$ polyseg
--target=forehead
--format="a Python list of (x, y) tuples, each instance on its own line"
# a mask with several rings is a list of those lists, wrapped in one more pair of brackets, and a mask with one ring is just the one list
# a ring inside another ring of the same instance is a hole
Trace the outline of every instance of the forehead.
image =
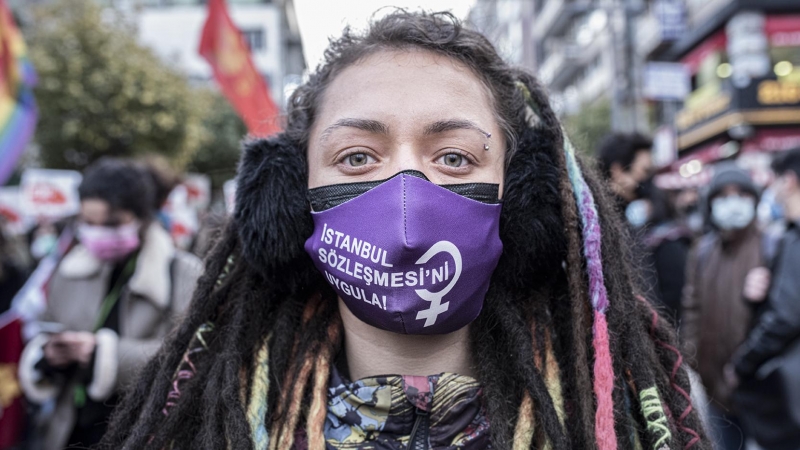
[(312, 134), (325, 124), (343, 116), (369, 118), (388, 122), (409, 121), (425, 122), (440, 119), (443, 115), (462, 116), (466, 119), (483, 122), (495, 120), (490, 91), (471, 70), (462, 64), (448, 57), (421, 50), (397, 50), (393, 51), (379, 51), (344, 69), (336, 76), (326, 91), (319, 110)]

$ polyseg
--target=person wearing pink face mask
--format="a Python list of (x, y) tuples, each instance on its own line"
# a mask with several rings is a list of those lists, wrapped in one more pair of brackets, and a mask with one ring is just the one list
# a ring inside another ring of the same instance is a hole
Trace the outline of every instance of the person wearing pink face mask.
[(128, 382), (157, 350), (163, 338), (189, 303), (202, 264), (195, 257), (175, 249), (168, 233), (154, 218), (155, 212), (154, 188), (152, 180), (142, 168), (129, 160), (103, 158), (89, 167), (80, 186), (81, 210), (74, 226), (76, 242), (60, 263), (46, 287), (48, 305), (41, 328), (43, 332), (31, 340), (25, 348), (20, 364), (20, 381), (26, 397), (34, 403), (54, 402), (54, 410), (41, 431), (44, 449), (88, 447), (98, 442), (105, 431), (105, 426), (116, 399), (119, 388)]

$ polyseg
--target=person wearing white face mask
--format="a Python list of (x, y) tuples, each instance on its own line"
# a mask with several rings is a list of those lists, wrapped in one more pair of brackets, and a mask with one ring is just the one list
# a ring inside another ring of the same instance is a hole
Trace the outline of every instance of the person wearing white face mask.
[(710, 400), (710, 429), (720, 449), (739, 448), (745, 443), (740, 429), (738, 417), (731, 400), (731, 387), (724, 376), (724, 368), (736, 348), (745, 338), (752, 322), (754, 305), (763, 300), (766, 294), (766, 284), (763, 279), (765, 260), (761, 234), (756, 225), (756, 207), (760, 193), (748, 174), (733, 163), (722, 163), (717, 168), (708, 189), (705, 214), (710, 230), (696, 242), (689, 256), (682, 302), (683, 315), (680, 329), (685, 351), (694, 364), (708, 392)]
[(45, 422), (42, 447), (46, 450), (77, 446), (85, 448), (96, 444), (105, 432), (105, 424), (116, 400), (119, 387), (126, 383), (156, 351), (165, 335), (188, 304), (200, 269), (200, 262), (193, 256), (176, 250), (167, 231), (154, 220), (154, 186), (145, 171), (132, 162), (118, 159), (102, 159), (89, 167), (79, 188), (81, 210), (74, 226), (76, 241), (59, 264), (46, 286), (47, 306), (40, 329), (44, 331), (28, 342), (20, 362), (20, 383), (28, 401), (40, 404), (55, 401), (54, 413)]

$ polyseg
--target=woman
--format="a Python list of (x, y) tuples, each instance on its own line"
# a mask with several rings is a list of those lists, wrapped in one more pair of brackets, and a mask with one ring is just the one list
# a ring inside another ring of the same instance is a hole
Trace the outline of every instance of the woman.
[(506, 66), (483, 35), (462, 28), (452, 15), (397, 12), (375, 21), (363, 36), (348, 31), (331, 45), (319, 70), (292, 95), (285, 134), (246, 145), (237, 180), (237, 204), (233, 220), (209, 257), (188, 315), (174, 339), (166, 344), (118, 410), (104, 442), (107, 448), (312, 449), (335, 448), (595, 448), (708, 448), (688, 397), (689, 385), (668, 326), (635, 294), (620, 229), (597, 179), (581, 169), (540, 86), (529, 74)]
[(146, 361), (156, 353), (163, 338), (186, 308), (201, 268), (199, 261), (191, 255), (176, 251), (167, 232), (154, 219), (153, 187), (145, 171), (131, 162), (115, 159), (103, 159), (89, 167), (79, 188), (81, 208), (76, 229), (77, 243), (64, 257), (46, 286), (47, 306), (40, 328), (43, 332), (31, 340), (25, 348), (20, 364), (20, 381), (26, 397), (33, 402), (42, 404), (55, 399), (55, 410), (47, 422), (42, 447), (48, 450), (74, 446), (84, 448), (99, 442), (121, 386), (130, 382)]

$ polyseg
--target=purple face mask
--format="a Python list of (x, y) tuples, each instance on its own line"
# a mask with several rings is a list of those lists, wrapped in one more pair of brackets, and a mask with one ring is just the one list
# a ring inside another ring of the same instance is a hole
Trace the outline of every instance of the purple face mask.
[(87, 250), (97, 258), (104, 261), (115, 261), (120, 260), (127, 256), (139, 247), (140, 243), (139, 234), (139, 223), (131, 223), (115, 227), (109, 227), (84, 224), (79, 224), (77, 232), (78, 238)]
[(502, 252), (499, 230), (500, 205), (497, 185), (473, 184), (439, 186), (419, 177), (421, 172), (402, 172), (386, 181), (328, 186), (310, 191), (315, 231), (304, 245), (318, 269), (356, 317), (368, 324), (389, 331), (406, 334), (446, 334), (462, 328), (474, 320), (481, 310), (490, 279)]

